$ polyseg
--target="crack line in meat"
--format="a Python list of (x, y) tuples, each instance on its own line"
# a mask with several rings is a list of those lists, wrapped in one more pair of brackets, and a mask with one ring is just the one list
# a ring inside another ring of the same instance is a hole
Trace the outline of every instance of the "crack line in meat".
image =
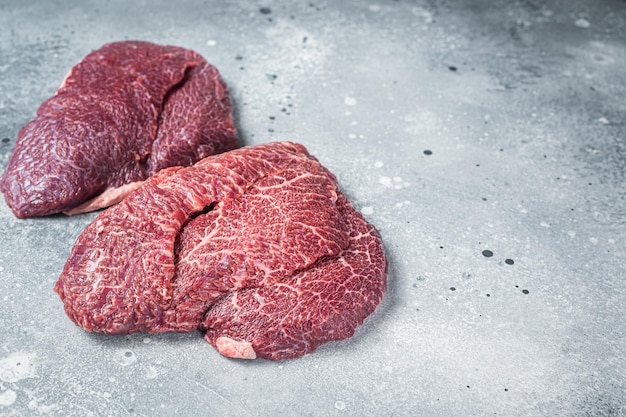
[[(182, 223), (180, 228), (178, 231), (174, 241), (174, 265), (177, 265), (179, 263), (180, 241), (180, 237), (183, 231), (188, 224), (194, 219), (202, 215), (208, 214), (210, 212), (214, 210), (218, 202), (215, 201), (204, 207), (202, 210), (191, 213), (187, 219)], [(172, 282), (176, 281), (176, 276), (172, 277)]]
[[(157, 124), (154, 137), (152, 139), (152, 146), (154, 143), (158, 137), (162, 126), (164, 110), (168, 102), (174, 93), (179, 90), (188, 82), (190, 76), (190, 72), (198, 65), (190, 65), (185, 68), (182, 79), (180, 81), (172, 86), (165, 94), (162, 100), (160, 108), (158, 111), (157, 120)], [(150, 171), (150, 166), (152, 151), (141, 158), (146, 160), (142, 165), (146, 173)]]

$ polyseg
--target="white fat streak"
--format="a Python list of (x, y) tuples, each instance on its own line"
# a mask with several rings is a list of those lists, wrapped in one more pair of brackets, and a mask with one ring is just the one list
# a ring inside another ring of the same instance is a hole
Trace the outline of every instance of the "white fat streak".
[(256, 359), (256, 353), (253, 348), (251, 343), (247, 341), (243, 340), (236, 340), (225, 336), (221, 336), (216, 339), (215, 345), (218, 351), (223, 355), (228, 357), (244, 359)]

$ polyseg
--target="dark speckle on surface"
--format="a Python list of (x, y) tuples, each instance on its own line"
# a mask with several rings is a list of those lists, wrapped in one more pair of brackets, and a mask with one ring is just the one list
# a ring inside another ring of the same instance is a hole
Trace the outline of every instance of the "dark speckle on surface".
[(2, 143), (8, 143), (12, 140), (10, 138), (4, 137), (6, 138), (2, 138), (0, 141)]
[(491, 257), (495, 254), (490, 250), (486, 249), (482, 251), (482, 255), (486, 257)]
[(268, 7), (261, 7), (259, 10), (261, 14), (267, 15), (271, 14), (271, 9)]
[(504, 262), (509, 265), (513, 265), (514, 264), (514, 260), (509, 258), (507, 260), (506, 258)]
[(428, 150), (424, 150), (423, 153), (426, 155), (432, 155), (433, 153), (432, 151), (427, 149)]

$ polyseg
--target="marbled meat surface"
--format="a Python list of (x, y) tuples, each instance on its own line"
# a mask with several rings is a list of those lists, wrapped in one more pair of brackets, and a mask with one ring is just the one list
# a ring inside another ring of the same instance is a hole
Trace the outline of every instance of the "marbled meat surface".
[(381, 301), (387, 279), (387, 262), (380, 235), (353, 207), (339, 189), (336, 178), (300, 145), (288, 142), (277, 142), (243, 148), (206, 158), (190, 167), (167, 168), (157, 173), (120, 203), (101, 213), (77, 239), (55, 288), (63, 301), (66, 314), (85, 330), (110, 334), (203, 330), (207, 341), (225, 356), (251, 359), (258, 357), (273, 359), (293, 358), (311, 352), (323, 342), (348, 338)]
[(95, 210), (117, 202), (144, 180), (165, 167), (190, 165), (204, 157), (235, 148), (237, 140), (228, 90), (215, 67), (194, 51), (173, 46), (164, 46), (142, 41), (124, 41), (107, 44), (88, 55), (71, 70), (56, 93), (41, 105), (35, 118), (21, 129), (7, 167), (0, 179), (0, 190), (17, 217), (39, 216), (61, 212), (76, 213)]

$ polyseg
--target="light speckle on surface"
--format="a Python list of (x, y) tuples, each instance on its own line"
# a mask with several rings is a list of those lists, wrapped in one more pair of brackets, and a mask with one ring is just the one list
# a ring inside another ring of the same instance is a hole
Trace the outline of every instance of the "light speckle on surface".
[(145, 371), (145, 378), (148, 379), (154, 379), (158, 377), (159, 373), (156, 367), (154, 366), (148, 366), (146, 370)]
[(349, 106), (353, 106), (357, 104), (357, 99), (351, 96), (345, 96), (344, 101), (345, 104)]
[(344, 410), (346, 409), (346, 405), (344, 401), (338, 400), (339, 401), (335, 401), (334, 405), (337, 410)]
[(116, 351), (113, 358), (114, 362), (122, 366), (129, 366), (135, 364), (137, 361), (137, 357), (133, 351), (126, 349), (121, 349)]
[(387, 176), (381, 176), (378, 181), (378, 182), (386, 187), (393, 187), (393, 182), (391, 178)]
[(57, 411), (60, 407), (56, 404), (42, 404), (40, 399), (33, 397), (31, 393), (30, 400), (27, 405), (30, 410), (35, 412), (39, 415), (44, 415), (52, 413), (53, 411)]
[(590, 23), (587, 19), (583, 18), (579, 18), (575, 21), (575, 25), (580, 28), (588, 28), (592, 25)]
[(4, 357), (0, 358), (0, 380), (9, 383), (14, 383), (26, 379), (35, 377), (37, 368), (35, 360), (37, 356), (33, 353), (25, 352), (14, 352)]
[(207, 41), (207, 45), (210, 46), (215, 46), (217, 45), (217, 41), (212, 39), (208, 40)]
[(373, 207), (369, 206), (365, 206), (361, 209), (361, 213), (365, 215), (370, 215), (374, 213), (374, 211)]
[(378, 181), (381, 184), (385, 187), (394, 189), (399, 190), (405, 188), (410, 187), (410, 183), (406, 181), (403, 181), (401, 177), (393, 177), (393, 178), (386, 176), (381, 176)]
[(7, 389), (4, 391), (0, 391), (0, 406), (8, 407), (10, 406), (16, 401), (17, 397), (17, 393), (11, 389)]

